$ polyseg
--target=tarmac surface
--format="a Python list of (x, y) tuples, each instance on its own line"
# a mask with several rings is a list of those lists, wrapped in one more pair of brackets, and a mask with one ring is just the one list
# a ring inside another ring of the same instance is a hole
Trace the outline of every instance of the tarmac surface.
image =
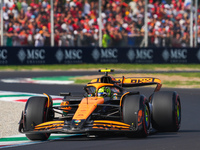
[[(28, 145), (9, 148), (5, 149), (22, 150), (20, 149), (27, 150), (44, 149), (53, 150), (55, 149), (60, 150), (64, 149), (77, 150), (103, 150), (113, 150), (111, 149), (120, 150), (132, 150), (136, 149), (147, 150), (186, 150), (191, 149), (195, 150), (199, 150), (200, 144), (200, 120), (198, 112), (199, 112), (200, 100), (200, 89), (180, 89), (164, 88), (160, 90), (167, 91), (165, 90), (175, 91), (179, 94), (181, 99), (182, 113), (182, 120), (181, 127), (179, 132), (172, 132), (156, 133), (148, 136), (147, 138), (143, 139), (134, 138), (132, 139), (125, 137), (118, 136), (114, 136), (94, 138), (83, 136), (66, 137), (61, 139), (46, 141), (45, 142)], [(83, 94), (83, 86), (77, 85), (43, 85), (22, 83), (1, 83), (0, 90), (5, 91), (30, 92), (28, 93), (47, 93), (53, 95), (57, 95), (61, 92), (72, 92), (72, 94)], [(11, 78), (37, 77), (50, 76), (76, 75), (99, 74), (95, 72), (0, 72), (0, 79)], [(153, 89), (151, 88), (134, 88), (134, 90), (139, 90), (140, 92), (148, 97), (152, 93)]]

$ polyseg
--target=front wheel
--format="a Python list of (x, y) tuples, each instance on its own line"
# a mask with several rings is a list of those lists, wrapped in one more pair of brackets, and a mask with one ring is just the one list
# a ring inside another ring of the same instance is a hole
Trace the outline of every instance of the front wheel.
[(134, 127), (137, 131), (135, 132), (131, 132), (126, 135), (129, 137), (147, 137), (149, 133), (150, 123), (150, 113), (148, 104), (146, 98), (142, 95), (127, 95), (124, 100), (123, 103), (122, 112), (123, 122), (128, 124)]
[[(29, 98), (26, 104), (25, 109), (25, 129), (26, 131), (30, 131), (34, 129), (35, 126), (39, 124), (44, 122), (49, 121), (52, 119), (52, 113), (51, 115), (52, 110), (48, 111), (47, 112), (47, 107), (48, 99), (45, 97), (32, 97), (30, 98)], [(26, 134), (26, 137), (31, 140), (47, 140), (49, 138), (50, 134), (48, 133), (32, 134), (32, 133), (30, 134)], [(51, 103), (50, 109), (52, 108), (52, 104)]]

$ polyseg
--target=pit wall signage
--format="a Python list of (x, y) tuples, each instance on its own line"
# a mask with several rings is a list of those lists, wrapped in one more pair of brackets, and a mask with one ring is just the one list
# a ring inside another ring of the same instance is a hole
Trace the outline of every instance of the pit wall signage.
[(125, 63), (156, 64), (165, 64), (182, 63), (180, 64), (196, 63), (196, 64), (200, 63), (200, 48), (153, 48), (149, 47), (141, 48), (140, 47), (124, 48), (120, 47), (120, 48), (113, 47), (111, 48), (89, 47), (0, 47), (0, 65), (26, 65), (49, 64), (75, 64), (92, 63), (96, 64), (101, 63), (99, 64), (108, 63)]

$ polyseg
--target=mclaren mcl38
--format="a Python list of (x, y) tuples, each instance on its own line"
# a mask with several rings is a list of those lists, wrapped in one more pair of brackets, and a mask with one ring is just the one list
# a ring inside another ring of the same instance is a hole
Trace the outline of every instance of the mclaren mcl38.
[[(137, 77), (125, 78), (124, 76), (116, 78), (107, 73), (115, 71), (110, 69), (100, 70), (98, 71), (106, 74), (99, 78), (94, 79), (84, 87), (84, 92), (82, 96), (78, 98), (72, 97), (71, 93), (59, 93), (63, 97), (62, 104), (54, 106), (51, 96), (46, 94), (43, 96), (38, 96), (30, 97), (27, 102), (23, 111), (19, 124), (19, 132), (25, 134), (28, 139), (33, 140), (47, 140), (51, 133), (76, 134), (95, 134), (97, 135), (103, 133), (121, 133), (125, 136), (130, 137), (147, 137), (151, 131), (170, 132), (176, 132), (179, 130), (181, 122), (181, 104), (179, 95), (174, 91), (160, 91), (162, 85), (160, 79), (148, 77)], [(134, 89), (139, 86), (147, 86), (150, 85), (157, 85), (151, 95), (147, 97)]]

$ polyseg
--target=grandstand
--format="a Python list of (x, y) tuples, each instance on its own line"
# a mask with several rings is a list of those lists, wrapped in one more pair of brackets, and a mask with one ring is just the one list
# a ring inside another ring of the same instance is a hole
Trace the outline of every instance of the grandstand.
[[(101, 15), (102, 21), (99, 17), (99, 4), (97, 0), (66, 0), (62, 1), (58, 0), (53, 0), (54, 26), (54, 40), (55, 46), (76, 47), (82, 47), (91, 46), (95, 47), (99, 46), (99, 24), (102, 24), (102, 47), (140, 47), (144, 46), (145, 20), (145, 0), (102, 0)], [(3, 9), (3, 14), (4, 46), (33, 46), (37, 47), (42, 46), (50, 46), (51, 40), (51, 24), (50, 20), (51, 12), (50, 14), (51, 8), (50, 1), (46, 0), (40, 0), (36, 1), (32, 0), (27, 1), (25, 0), (4, 0)], [(190, 33), (190, 20), (191, 16), (190, 9), (190, 0), (162, 0), (158, 1), (152, 0), (148, 0), (148, 7), (147, 17), (148, 27), (148, 47), (189, 47), (191, 38)], [(195, 15), (199, 18), (195, 23), (195, 19), (193, 19), (193, 31), (192, 38), (195, 38), (195, 33), (197, 36), (197, 46), (200, 47), (200, 30), (195, 30), (200, 28), (200, 6), (198, 8), (197, 14), (193, 11), (194, 17)]]

